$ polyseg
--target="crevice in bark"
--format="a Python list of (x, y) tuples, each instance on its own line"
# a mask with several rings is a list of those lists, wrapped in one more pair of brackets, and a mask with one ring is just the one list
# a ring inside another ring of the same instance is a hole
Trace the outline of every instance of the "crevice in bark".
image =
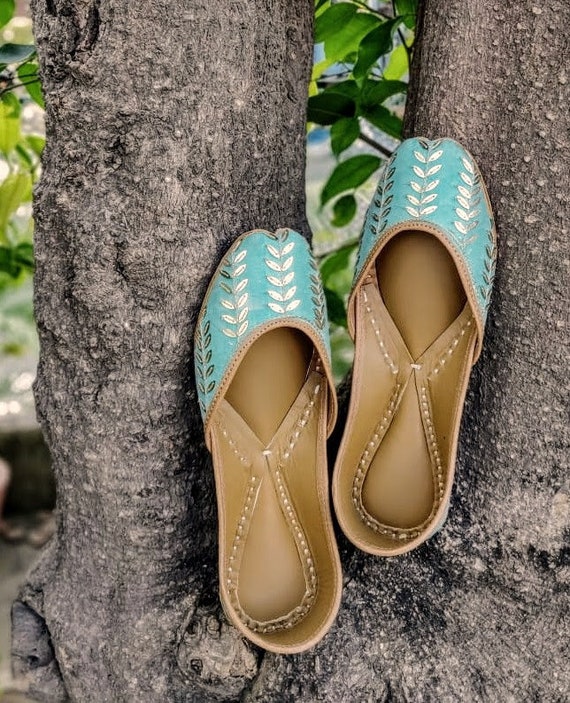
[(46, 13), (54, 17), (57, 15), (57, 11), (56, 4), (55, 0), (46, 0), (45, 4), (46, 8)]
[(43, 617), (32, 607), (21, 600), (16, 600), (12, 607), (12, 664), (15, 677), (25, 681), (29, 687), (29, 693), (38, 701), (42, 703), (65, 703), (68, 699), (54, 651), (49, 630)]

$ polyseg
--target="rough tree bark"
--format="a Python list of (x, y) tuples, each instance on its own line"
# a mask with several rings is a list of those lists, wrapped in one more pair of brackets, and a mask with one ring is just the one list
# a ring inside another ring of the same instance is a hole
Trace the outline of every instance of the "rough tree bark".
[(36, 392), (39, 418), (53, 457), (58, 486), (56, 535), (32, 575), (13, 611), (15, 668), (29, 677), (35, 697), (48, 701), (167, 701), (213, 700), (216, 691), (233, 700), (257, 671), (259, 656), (221, 621), (216, 584), (214, 492), (193, 383), (192, 345), (193, 323), (210, 276), (222, 252), (237, 235), (252, 228), (290, 226), (308, 234), (304, 209), (304, 155), (306, 96), (312, 56), (312, 1), (242, 0), (226, 3), (143, 0), (34, 0), (33, 13), (46, 102), (47, 145), (43, 160), (44, 172), (35, 200), (37, 270), (34, 298), (41, 346)]
[[(302, 223), (302, 121), (312, 3), (241, 1), (224, 7), (170, 2), (168, 24), (158, 4), (109, 0), (81, 3), (35, 1), (36, 24), (48, 101), (48, 148), (38, 206), (37, 309), (43, 343), (37, 399), (58, 475), (59, 532), (22, 593), (15, 612), (15, 652), (44, 700), (63, 701), (64, 689), (73, 701), (372, 701), (564, 701), (568, 695), (568, 488), (564, 486), (568, 440), (564, 416), (568, 210), (569, 175), (567, 54), (570, 7), (565, 1), (483, 3), (476, 0), (425, 1), (406, 124), (409, 133), (454, 136), (471, 149), (483, 170), (496, 211), (500, 241), (497, 277), (484, 354), (473, 376), (462, 430), (457, 481), (449, 519), (443, 531), (413, 553), (384, 561), (358, 552), (339, 537), (346, 577), (343, 604), (336, 626), (314, 651), (289, 658), (250, 651), (221, 621), (215, 593), (214, 500), (200, 435), (189, 368), (192, 320), (207, 278), (226, 242), (247, 226)], [(167, 41), (170, 25), (181, 40)]]

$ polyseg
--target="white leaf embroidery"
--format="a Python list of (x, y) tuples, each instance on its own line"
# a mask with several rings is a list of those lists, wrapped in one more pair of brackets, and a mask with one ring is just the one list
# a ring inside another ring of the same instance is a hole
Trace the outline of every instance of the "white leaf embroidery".
[(461, 179), (468, 185), (473, 188), (474, 182), (472, 178), (466, 174), (462, 172), (460, 175)]
[(284, 276), (282, 280), (282, 284), (283, 286), (288, 285), (293, 280), (294, 276), (294, 272), (290, 272)]
[(268, 304), (269, 308), (275, 312), (283, 313), (286, 311), (285, 310), (282, 306), (275, 303), (269, 302)]
[(265, 262), (268, 267), (272, 270), (276, 272), (281, 272), (282, 270), (281, 266), (277, 263), (267, 259), (266, 258)]
[(272, 254), (272, 256), (276, 258), (280, 258), (281, 254), (280, 253), (273, 245), (269, 244), (267, 246), (268, 251)]
[(282, 256), (286, 256), (288, 254), (292, 251), (295, 245), (295, 242), (290, 242), (284, 246), (282, 252)]
[(467, 212), (460, 208), (456, 208), (456, 213), (462, 220), (467, 221), (469, 220), (469, 216)]
[(289, 257), (282, 265), (281, 271), (287, 271), (291, 266), (293, 263), (294, 259), (293, 257)]
[(425, 173), (423, 169), (416, 165), (413, 165), (413, 169), (416, 175), (421, 178), (425, 178)]
[(285, 301), (289, 300), (295, 295), (297, 288), (296, 286), (292, 286), (285, 294), (283, 298)]
[(244, 321), (248, 314), (248, 308), (246, 307), (239, 313), (237, 322), (241, 323)]
[(297, 299), (289, 303), (286, 307), (286, 311), (289, 312), (294, 310), (299, 306), (301, 301)]
[(278, 301), (279, 302), (283, 302), (284, 298), (283, 295), (276, 291), (269, 289), (268, 292), (269, 296), (274, 300)]
[(223, 328), (222, 331), (225, 335), (231, 338), (235, 338), (236, 337), (236, 333), (229, 329), (225, 328)]
[(463, 223), (459, 221), (454, 221), (454, 225), (458, 231), (462, 234), (467, 235), (468, 231), (466, 227)]
[(414, 155), (417, 160), (424, 164), (426, 163), (426, 159), (424, 155), (420, 152), (418, 151), (414, 151)]
[(234, 310), (235, 308), (235, 306), (229, 301), (225, 299), (221, 299), (221, 303), (223, 307), (230, 310)]
[(222, 317), (223, 320), (229, 324), (236, 324), (237, 321), (235, 317), (225, 314), (223, 314)]
[(248, 299), (248, 293), (244, 293), (239, 299), (237, 305), (238, 309), (239, 308), (243, 307), (246, 303)]
[(426, 208), (422, 208), (420, 211), (420, 215), (427, 215), (431, 214), (437, 210), (437, 206), (429, 206)]
[(440, 181), (439, 179), (436, 179), (432, 181), (424, 188), (424, 192), (428, 192), (434, 189), (439, 185)]
[(237, 283), (236, 290), (235, 288), (236, 293), (240, 293), (246, 287), (248, 283), (248, 279), (246, 278)]
[(267, 279), (270, 284), (278, 287), (282, 287), (283, 285), (282, 281), (276, 277), (274, 276), (267, 276)]
[(239, 264), (245, 257), (247, 253), (247, 250), (244, 250), (240, 252), (235, 256), (234, 263)]
[(443, 150), (437, 150), (429, 156), (428, 161), (430, 162), (435, 161), (440, 158), (440, 157), (443, 153)]
[(426, 177), (429, 177), (438, 173), (441, 168), (442, 168), (442, 164), (436, 164), (428, 169), (426, 173)]
[[(241, 266), (237, 266), (234, 272), (234, 277), (238, 277), (239, 276), (245, 271), (246, 267), (246, 265), (244, 264), (239, 265)], [(243, 252), (244, 254), (247, 252)]]
[(433, 193), (431, 194), (426, 196), (422, 198), (421, 203), (423, 205), (430, 203), (438, 197), (438, 193)]
[(475, 172), (473, 164), (467, 159), (463, 156), (462, 161), (462, 162), (465, 168), (471, 175), (475, 175)]
[(248, 327), (249, 322), (247, 320), (241, 324), (238, 330), (238, 331), (237, 335), (240, 336), (244, 334)]
[(415, 192), (419, 193), (423, 191), (423, 189), (421, 185), (414, 181), (411, 181), (410, 184), (412, 188)]
[(419, 217), (419, 213), (418, 210), (409, 206), (408, 206), (405, 208), (408, 213), (414, 217)]
[(416, 197), (411, 195), (407, 195), (407, 197), (408, 201), (417, 206), (420, 205), (420, 200)]

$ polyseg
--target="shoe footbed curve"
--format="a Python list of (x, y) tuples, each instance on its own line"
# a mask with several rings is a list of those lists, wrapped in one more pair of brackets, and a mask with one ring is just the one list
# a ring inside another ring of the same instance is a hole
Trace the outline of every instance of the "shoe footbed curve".
[[(301, 651), (322, 636), (338, 606), (340, 573), (328, 503), (326, 462), (327, 382), (323, 375), (315, 370), (314, 347), (309, 338), (298, 329), (281, 327), (267, 331), (252, 344), (239, 364), (213, 422), (214, 466), (217, 486), (220, 527), (220, 572), (222, 600), (231, 620), (255, 642), (275, 651)], [(237, 555), (234, 564), (235, 591), (226, 586), (227, 567), (232, 554)], [(286, 626), (264, 627), (264, 623), (275, 623), (280, 620)], [(236, 535), (241, 536), (240, 549), (235, 553)], [(285, 451), (288, 457), (280, 469), (278, 463)], [(270, 456), (264, 456), (264, 447), (270, 447)]]
[[(434, 237), (424, 233), (408, 231), (392, 239), (382, 251), (376, 263), (376, 272), (380, 294), (388, 311), (413, 359), (418, 359), (458, 316), (464, 306), (466, 298), (455, 264), (443, 245)], [(421, 524), (430, 514), (434, 499), (431, 459), (424, 434), (415, 385), (408, 384), (400, 402), (398, 411), (370, 466), (363, 488), (362, 497), (365, 508), (381, 523), (406, 528)]]
[[(412, 535), (390, 534), (390, 529), (400, 530), (425, 529), (438, 505), (438, 480), (445, 481), (446, 465), (454, 460), (456, 432), (473, 350), (474, 328), (470, 326), (467, 336), (463, 332), (470, 319), (470, 311), (457, 269), (445, 246), (432, 234), (419, 231), (402, 231), (383, 247), (357, 305), (358, 324), (352, 396), (347, 425), (335, 472), (335, 502), (343, 530), (361, 546), (390, 550), (391, 537), (398, 539)], [(426, 370), (408, 373), (418, 359), (428, 368), (437, 360), (430, 352), (449, 352), (441, 342), (447, 342), (452, 352), (441, 375), (428, 377)], [(367, 465), (359, 497), (355, 495), (353, 480), (370, 437), (381, 434), (381, 441), (369, 450), (373, 455)], [(432, 398), (428, 428), (421, 404), (422, 383)], [(435, 476), (434, 465), (437, 457), (442, 465), (442, 477)], [(374, 523), (377, 534), (364, 525), (362, 521)], [(360, 515), (353, 506), (361, 500)], [(428, 444), (435, 439), (438, 443), (435, 450)], [(391, 397), (396, 405), (389, 413)]]

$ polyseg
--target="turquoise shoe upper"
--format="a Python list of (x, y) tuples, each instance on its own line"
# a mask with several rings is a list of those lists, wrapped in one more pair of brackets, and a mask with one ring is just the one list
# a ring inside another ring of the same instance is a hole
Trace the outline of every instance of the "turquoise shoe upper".
[(300, 234), (288, 229), (282, 229), (274, 233), (261, 230), (252, 231), (238, 238), (223, 258), (210, 283), (197, 323), (195, 337), (195, 371), (200, 409), (206, 428), (217, 399), (223, 396), (239, 362), (253, 341), (266, 331), (279, 326), (289, 326), (301, 329), (309, 335), (321, 357), (326, 375), (332, 388), (329, 430), (333, 427), (336, 414), (336, 401), (330, 365), (330, 347), (325, 299), (318, 271), (307, 242)]
[[(355, 273), (353, 291), (358, 287), (381, 249), (393, 235), (402, 230), (416, 229), (433, 233), (446, 245), (458, 268), (469, 301), (476, 319), (479, 334), (474, 360), (479, 356), (495, 270), (496, 250), (496, 238), (493, 216), (480, 172), (471, 155), (455, 141), (447, 138), (432, 141), (422, 138), (413, 138), (404, 141), (384, 165), (374, 199), (366, 215)], [(353, 324), (349, 309), (349, 325)]]

